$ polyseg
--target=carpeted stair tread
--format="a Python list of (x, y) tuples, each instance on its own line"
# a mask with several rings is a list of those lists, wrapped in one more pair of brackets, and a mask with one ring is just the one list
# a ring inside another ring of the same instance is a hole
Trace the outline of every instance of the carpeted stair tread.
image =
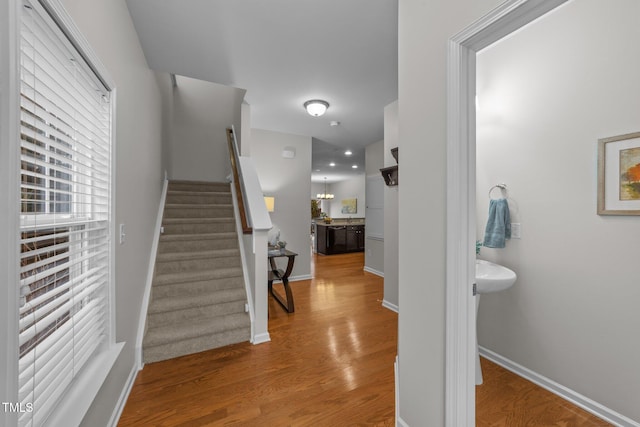
[(214, 280), (226, 278), (243, 277), (242, 267), (230, 267), (228, 268), (222, 268), (207, 270), (190, 271), (186, 272), (174, 273), (156, 274), (154, 281), (154, 286), (160, 286), (178, 283), (185, 283), (199, 281)]
[(205, 204), (199, 203), (169, 203), (165, 205), (165, 209), (169, 208), (170, 209), (200, 209), (221, 208), (233, 208), (233, 204), (213, 204), (209, 203)]
[(158, 313), (211, 305), (217, 303), (225, 303), (235, 301), (242, 301), (243, 305), (246, 300), (244, 289), (234, 288), (236, 289), (227, 289), (217, 290), (212, 292), (195, 295), (187, 295), (180, 297), (171, 297), (155, 298), (150, 305), (148, 313), (154, 314)]
[(221, 232), (217, 233), (205, 233), (197, 234), (191, 233), (162, 235), (159, 242), (158, 251), (160, 253), (179, 252), (183, 251), (187, 252), (222, 249), (233, 249), (239, 247), (237, 234), (233, 232)]
[(244, 279), (242, 275), (237, 276), (215, 279), (194, 280), (189, 282), (170, 282), (154, 287), (153, 294), (155, 298), (161, 298), (168, 297), (179, 298), (188, 295), (193, 295), (212, 292), (217, 290), (230, 289), (244, 289)]
[(216, 183), (194, 182), (176, 182), (174, 181), (169, 183), (168, 191), (183, 191), (206, 192), (226, 192), (230, 193), (231, 191), (229, 183)]
[(145, 347), (144, 354), (144, 359), (145, 363), (151, 363), (177, 357), (200, 352), (237, 343), (250, 341), (250, 328), (244, 327), (214, 334), (192, 338), (151, 347)]
[(201, 217), (199, 218), (164, 218), (163, 221), (164, 232), (163, 236), (174, 234), (194, 234), (220, 232), (235, 232), (236, 230), (235, 218), (231, 217), (226, 217), (222, 218), (216, 217)]
[(179, 341), (191, 338), (219, 333), (225, 331), (250, 326), (249, 314), (244, 312), (221, 316), (205, 317), (196, 322), (189, 321), (148, 329), (144, 339), (144, 345), (151, 347), (164, 344), (175, 341)]
[(173, 262), (185, 260), (193, 260), (200, 259), (204, 260), (229, 257), (235, 257), (240, 255), (239, 249), (235, 248), (229, 249), (220, 249), (200, 251), (184, 252), (177, 252), (161, 253), (157, 255), (156, 260), (157, 263), (168, 262)]
[(177, 234), (164, 234), (160, 236), (160, 242), (179, 241), (207, 240), (222, 239), (237, 239), (237, 234), (234, 232), (216, 232), (212, 233), (199, 233), (195, 235), (187, 233)]

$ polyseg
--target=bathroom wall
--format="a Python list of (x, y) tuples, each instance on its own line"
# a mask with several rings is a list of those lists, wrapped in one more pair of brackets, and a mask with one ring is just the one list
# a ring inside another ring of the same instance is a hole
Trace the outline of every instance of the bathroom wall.
[(640, 131), (640, 50), (636, 47), (640, 36), (640, 3), (636, 0), (584, 0), (571, 2), (519, 32), (480, 53), (477, 66), (477, 205), (478, 235), (480, 239), (486, 223), (490, 186), (506, 182), (513, 223), (521, 223), (522, 239), (508, 241), (505, 249), (482, 248), (480, 257), (506, 265), (519, 275), (514, 287), (502, 293), (482, 296), (478, 320), (479, 344), (640, 423), (640, 368), (640, 309), (640, 287), (638, 261), (640, 250), (640, 216), (597, 216), (596, 211), (596, 186), (597, 142), (600, 138)]

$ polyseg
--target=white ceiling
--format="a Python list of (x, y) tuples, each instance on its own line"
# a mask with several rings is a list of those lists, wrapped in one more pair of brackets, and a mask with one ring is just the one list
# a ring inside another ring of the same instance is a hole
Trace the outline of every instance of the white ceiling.
[[(383, 107), (397, 99), (397, 0), (126, 0), (148, 63), (152, 69), (246, 89), (246, 100), (251, 106), (252, 127), (313, 137), (312, 181), (320, 183), (326, 175), (330, 183), (364, 171), (364, 147), (383, 139)], [(331, 103), (327, 113), (318, 119), (310, 116), (302, 109), (305, 101), (319, 98)], [(354, 153), (349, 159), (342, 153), (349, 148)], [(340, 126), (330, 127), (331, 120), (340, 122)], [(336, 167), (327, 166), (332, 160)]]

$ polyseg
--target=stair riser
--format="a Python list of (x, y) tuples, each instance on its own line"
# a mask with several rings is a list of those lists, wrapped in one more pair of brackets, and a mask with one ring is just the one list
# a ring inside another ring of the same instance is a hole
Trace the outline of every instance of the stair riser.
[(220, 257), (203, 259), (172, 261), (164, 261), (156, 263), (156, 274), (176, 273), (190, 271), (199, 271), (208, 270), (226, 267), (241, 267), (239, 256), (232, 256), (230, 257)]
[(231, 239), (207, 239), (191, 240), (169, 241), (160, 241), (158, 248), (158, 253), (167, 253), (184, 251), (189, 252), (222, 249), (238, 249), (238, 241), (236, 237)]
[(235, 222), (231, 221), (226, 222), (212, 223), (188, 224), (171, 224), (163, 225), (164, 229), (164, 234), (168, 235), (173, 234), (199, 234), (206, 233), (229, 232), (235, 232)]
[(190, 339), (151, 347), (145, 347), (143, 353), (144, 362), (149, 363), (164, 360), (211, 349), (246, 341), (250, 340), (250, 329), (248, 328), (236, 329), (220, 333)]
[(148, 326), (151, 328), (177, 323), (191, 321), (196, 322), (204, 316), (217, 316), (240, 313), (244, 313), (244, 306), (246, 301), (233, 301), (231, 302), (221, 303), (213, 305), (178, 310), (170, 312), (155, 313), (148, 316)]
[(214, 207), (199, 208), (191, 207), (165, 207), (164, 214), (164, 218), (232, 218), (234, 214), (232, 206), (216, 206)]
[(242, 276), (234, 277), (220, 279), (173, 284), (159, 286), (155, 286), (153, 292), (154, 297), (158, 298), (169, 297), (177, 297), (189, 295), (197, 295), (205, 292), (209, 292), (218, 290), (240, 288), (244, 288), (244, 282)]
[(206, 195), (202, 194), (181, 194), (168, 194), (167, 197), (166, 203), (171, 204), (232, 204), (231, 193)]
[(208, 183), (204, 184), (192, 183), (187, 183), (171, 182), (168, 187), (168, 191), (185, 191), (208, 192), (230, 192), (230, 184), (216, 183)]

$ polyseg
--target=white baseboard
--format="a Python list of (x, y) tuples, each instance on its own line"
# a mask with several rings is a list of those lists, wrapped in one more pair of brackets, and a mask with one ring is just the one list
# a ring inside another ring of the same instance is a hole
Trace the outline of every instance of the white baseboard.
[(131, 370), (124, 388), (123, 389), (109, 421), (108, 426), (112, 427), (116, 427), (123, 411), (133, 386), (136, 377), (139, 370), (136, 366), (133, 366)]
[(566, 400), (600, 418), (616, 426), (627, 427), (640, 427), (639, 423), (604, 406), (550, 379), (532, 371), (486, 348), (479, 346), (479, 351), (480, 355), (510, 371), (534, 383)]
[(252, 343), (253, 344), (255, 345), (267, 342), (270, 342), (270, 337), (269, 333), (262, 333), (264, 334), (259, 334), (255, 336), (254, 337)]
[(388, 309), (397, 313), (399, 313), (399, 306), (391, 303), (386, 300), (383, 300), (382, 305), (384, 307)]
[(142, 369), (143, 361), (142, 348), (146, 325), (147, 313), (151, 295), (151, 291), (154, 274), (156, 257), (161, 233), (164, 208), (167, 195), (169, 181), (165, 179), (163, 185), (156, 221), (150, 254), (149, 258), (148, 269), (138, 323), (138, 329), (135, 347), (135, 356), (138, 369)]
[(288, 278), (289, 282), (299, 281), (308, 280), (314, 279), (312, 278), (314, 277), (310, 274), (306, 274), (304, 275), (292, 276)]
[(396, 419), (396, 426), (399, 427), (409, 427), (409, 425), (405, 422), (398, 416)]
[(374, 274), (383, 278), (384, 278), (384, 273), (380, 271), (374, 269), (368, 266), (364, 266), (363, 270), (370, 273)]

